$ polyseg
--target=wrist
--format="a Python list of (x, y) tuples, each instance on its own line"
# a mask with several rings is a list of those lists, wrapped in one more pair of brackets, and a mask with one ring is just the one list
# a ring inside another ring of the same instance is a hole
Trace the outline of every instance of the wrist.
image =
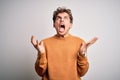
[(85, 51), (84, 50), (81, 54), (85, 57), (87, 57), (87, 52)]
[(40, 52), (42, 54), (46, 52), (43, 50), (39, 51), (41, 50), (37, 50), (39, 54)]

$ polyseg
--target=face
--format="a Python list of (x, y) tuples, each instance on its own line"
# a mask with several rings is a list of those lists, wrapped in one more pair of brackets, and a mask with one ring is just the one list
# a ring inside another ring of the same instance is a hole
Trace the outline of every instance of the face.
[(55, 28), (58, 35), (63, 36), (67, 36), (69, 34), (69, 30), (72, 26), (72, 22), (71, 24), (69, 16), (67, 13), (63, 12), (64, 13), (59, 13), (56, 18), (54, 25)]

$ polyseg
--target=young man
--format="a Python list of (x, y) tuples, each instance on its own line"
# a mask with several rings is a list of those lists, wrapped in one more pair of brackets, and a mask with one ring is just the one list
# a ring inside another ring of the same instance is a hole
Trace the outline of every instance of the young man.
[(69, 31), (72, 27), (73, 19), (72, 14), (70, 9), (67, 9), (63, 7), (58, 7), (55, 12), (54, 10), (53, 17), (53, 24), (57, 34), (49, 38), (43, 40), (39, 42), (37, 39), (36, 41), (34, 36), (31, 37), (31, 42), (38, 52), (38, 56), (35, 65), (35, 69), (38, 74), (38, 75), (42, 77), (42, 80), (81, 80), (80, 76), (81, 77), (84, 76), (88, 70), (89, 66), (89, 64), (85, 53), (86, 53), (88, 47), (94, 43), (97, 39), (95, 36), (91, 41), (90, 41), (86, 43), (85, 42), (84, 40), (78, 37), (74, 36), (70, 34), (69, 35)]

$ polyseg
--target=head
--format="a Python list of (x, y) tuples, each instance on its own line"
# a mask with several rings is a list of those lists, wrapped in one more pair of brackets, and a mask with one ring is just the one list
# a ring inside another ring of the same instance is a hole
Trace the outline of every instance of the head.
[(73, 17), (70, 9), (68, 9), (64, 7), (59, 7), (54, 11), (53, 16), (53, 25), (55, 28), (58, 35), (66, 36), (69, 32), (69, 31), (72, 26), (73, 21)]

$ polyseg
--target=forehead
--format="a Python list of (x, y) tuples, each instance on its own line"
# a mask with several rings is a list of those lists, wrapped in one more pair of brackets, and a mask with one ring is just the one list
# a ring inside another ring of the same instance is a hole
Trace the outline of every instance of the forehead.
[(64, 16), (68, 16), (69, 17), (68, 13), (64, 12), (62, 13), (60, 13), (56, 16), (62, 16), (60, 17)]

